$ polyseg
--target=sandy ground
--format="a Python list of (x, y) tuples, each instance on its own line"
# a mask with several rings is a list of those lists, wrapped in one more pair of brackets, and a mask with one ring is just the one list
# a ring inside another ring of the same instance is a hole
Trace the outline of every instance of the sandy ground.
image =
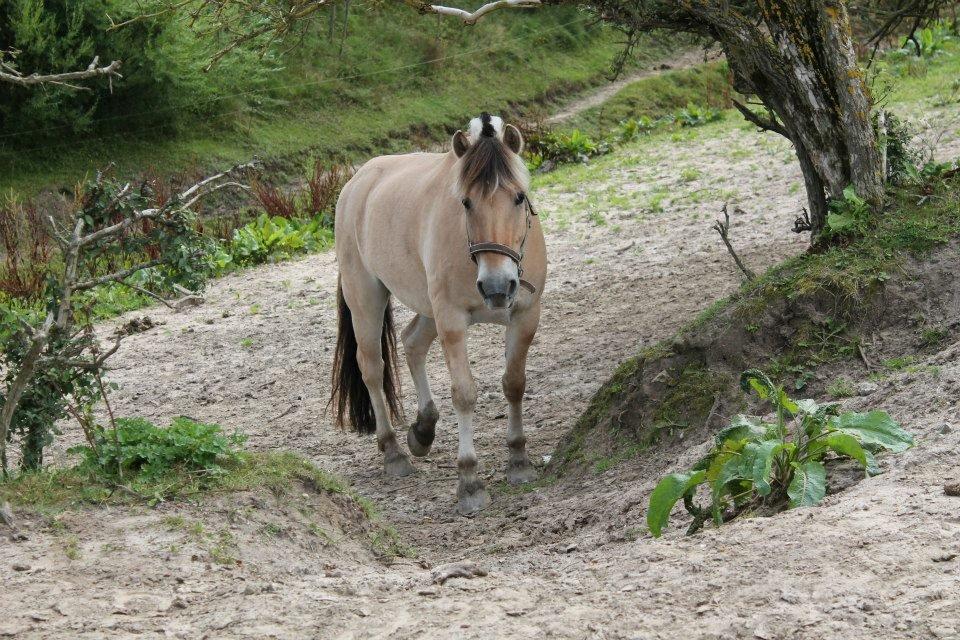
[[(820, 507), (735, 523), (688, 538), (682, 535), (683, 518), (659, 541), (642, 532), (646, 497), (660, 475), (692, 461), (704, 445), (696, 443), (678, 459), (657, 457), (656, 449), (610, 469), (523, 492), (511, 491), (502, 482), (506, 461), (501, 329), (476, 326), (470, 336), (471, 359), (480, 390), (476, 443), (483, 473), (495, 501), (488, 510), (471, 519), (455, 516), (456, 436), (445, 370), (436, 344), (428, 368), (442, 415), (431, 457), (415, 461), (418, 473), (400, 480), (383, 477), (375, 442), (335, 430), (324, 411), (335, 331), (336, 266), (332, 252), (231, 275), (210, 285), (205, 305), (179, 313), (150, 310), (162, 326), (130, 338), (113, 362), (115, 411), (162, 420), (181, 414), (241, 429), (256, 449), (293, 449), (345, 478), (395, 525), (414, 556), (383, 564), (358, 543), (330, 505), (319, 505), (328, 535), (310, 537), (310, 524), (296, 520), (307, 504), (281, 504), (269, 495), (218, 496), (206, 501), (137, 508), (89, 509), (23, 519), (24, 540), (0, 542), (0, 575), (6, 588), (0, 606), (0, 634), (25, 638), (168, 637), (189, 638), (762, 638), (960, 638), (960, 501), (943, 495), (943, 478), (958, 475), (960, 342), (931, 358), (940, 374), (896, 373), (869, 396), (848, 401), (850, 407), (884, 407), (919, 438), (916, 449), (882, 462), (886, 472), (828, 497)], [(803, 200), (798, 171), (785, 144), (731, 122), (697, 129), (666, 144), (638, 143), (588, 169), (545, 179), (534, 196), (547, 225), (550, 268), (541, 327), (530, 357), (525, 413), (531, 458), (548, 456), (618, 361), (670, 334), (694, 313), (738, 287), (740, 277), (709, 224), (727, 198), (749, 213), (734, 218), (733, 240), (749, 265), (759, 270), (805, 249), (804, 238), (788, 232)], [(433, 570), (461, 560), (474, 562), (488, 575), (433, 584)], [(209, 561), (218, 543), (239, 561), (225, 565)], [(641, 195), (657, 191), (667, 194), (654, 207)], [(407, 377), (405, 404), (415, 414), (412, 386)], [(955, 129), (943, 142), (957, 152)]]

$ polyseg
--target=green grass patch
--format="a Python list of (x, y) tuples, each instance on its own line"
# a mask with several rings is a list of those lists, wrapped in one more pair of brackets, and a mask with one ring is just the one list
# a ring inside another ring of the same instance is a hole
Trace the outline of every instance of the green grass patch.
[(731, 108), (731, 89), (728, 83), (726, 65), (722, 63), (712, 63), (688, 69), (667, 71), (629, 84), (601, 105), (589, 109), (565, 122), (563, 127), (579, 129), (592, 136), (601, 137), (618, 127), (621, 122), (646, 118), (655, 119), (671, 114), (678, 113), (677, 119), (692, 121), (699, 115), (686, 108), (690, 105), (719, 109)]
[[(557, 95), (602, 82), (621, 46), (618, 36), (572, 7), (494, 15), (467, 29), (456, 21), (437, 21), (402, 6), (359, 7), (355, 5), (341, 52), (340, 45), (341, 24), (334, 42), (327, 41), (324, 14), (297, 49), (282, 59), (267, 59), (269, 68), (254, 88), (231, 89), (226, 72), (247, 84), (243, 65), (261, 64), (253, 54), (194, 77), (194, 81), (214, 85), (229, 83), (179, 117), (138, 123), (140, 111), (153, 113), (174, 107), (158, 104), (131, 110), (122, 122), (93, 124), (88, 134), (67, 134), (40, 142), (33, 135), (8, 140), (0, 151), (0, 191), (15, 190), (30, 194), (53, 185), (71, 185), (97, 168), (114, 161), (121, 175), (134, 175), (150, 167), (161, 174), (247, 159), (255, 154), (267, 158), (287, 158), (294, 164), (307, 156), (357, 161), (374, 154), (409, 149), (411, 141), (423, 143), (441, 140), (482, 110), (499, 112), (516, 105), (551, 104)], [(665, 55), (670, 48), (653, 37), (639, 49), (646, 60)], [(203, 47), (195, 47), (186, 60), (170, 60), (171, 64), (202, 65)]]

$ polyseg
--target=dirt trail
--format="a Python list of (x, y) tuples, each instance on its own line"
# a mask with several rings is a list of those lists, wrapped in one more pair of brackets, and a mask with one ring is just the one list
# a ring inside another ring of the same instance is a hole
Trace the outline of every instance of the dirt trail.
[[(501, 329), (475, 326), (470, 335), (471, 362), (479, 387), (477, 451), (495, 502), (471, 520), (455, 516), (456, 432), (442, 358), (435, 344), (428, 368), (442, 416), (431, 457), (414, 462), (419, 473), (401, 480), (385, 478), (375, 442), (334, 430), (324, 412), (335, 331), (336, 266), (332, 252), (243, 272), (212, 283), (204, 306), (183, 312), (149, 311), (163, 326), (129, 339), (114, 361), (115, 412), (162, 420), (181, 414), (243, 430), (257, 449), (293, 449), (345, 478), (393, 522), (417, 556), (385, 566), (345, 541), (316, 546), (295, 526), (266, 536), (263, 521), (270, 509), (295, 510), (260, 498), (234, 505), (228, 497), (197, 505), (79, 511), (55, 527), (39, 518), (26, 522), (29, 540), (0, 546), (0, 577), (6, 586), (0, 633), (25, 638), (173, 637), (186, 638), (764, 638), (957, 638), (960, 627), (960, 525), (956, 499), (942, 496), (942, 477), (956, 474), (960, 343), (934, 357), (941, 375), (895, 374), (872, 395), (848, 404), (886, 407), (919, 437), (920, 447), (884, 463), (887, 472), (828, 498), (822, 507), (736, 523), (687, 539), (675, 528), (660, 541), (641, 533), (644, 500), (657, 479), (648, 470), (688, 464), (703, 447), (694, 442), (680, 460), (630, 459), (607, 471), (525, 492), (510, 491), (502, 482), (506, 461)], [(800, 179), (787, 144), (734, 122), (689, 131), (673, 141), (665, 136), (637, 143), (586, 168), (565, 169), (543, 179), (534, 196), (547, 226), (550, 266), (542, 324), (530, 356), (525, 414), (531, 458), (548, 456), (613, 367), (624, 357), (669, 335), (691, 315), (736, 288), (740, 277), (709, 225), (726, 199), (750, 213), (734, 218), (733, 241), (750, 267), (760, 270), (804, 249), (804, 239), (787, 231), (803, 203)], [(182, 516), (212, 522), (234, 539), (239, 566), (205, 563), (196, 540), (163, 524)], [(465, 559), (480, 564), (490, 575), (433, 584), (431, 568)], [(412, 386), (407, 378), (405, 405), (414, 412)]]
[(646, 69), (635, 71), (582, 96), (574, 100), (558, 112), (546, 119), (546, 123), (550, 125), (558, 124), (570, 119), (588, 109), (601, 105), (627, 86), (633, 83), (643, 79), (660, 75), (666, 71), (689, 68), (703, 61), (703, 52), (699, 50), (686, 52), (678, 57), (662, 62), (653, 69)]

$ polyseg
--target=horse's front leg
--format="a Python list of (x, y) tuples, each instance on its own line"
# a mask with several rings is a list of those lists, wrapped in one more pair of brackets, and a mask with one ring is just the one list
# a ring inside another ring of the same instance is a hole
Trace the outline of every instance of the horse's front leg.
[(457, 493), (459, 513), (466, 515), (474, 513), (486, 507), (491, 500), (478, 474), (478, 460), (474, 446), (474, 413), (477, 397), (476, 385), (470, 370), (466, 347), (466, 335), (467, 325), (465, 321), (442, 325), (438, 319), (437, 326), (446, 362), (451, 377), (452, 400), (457, 417), (459, 429), (458, 468), (459, 481)]
[(507, 439), (509, 454), (507, 473), (507, 481), (512, 484), (519, 484), (533, 481), (539, 475), (528, 458), (522, 420), (522, 404), (526, 379), (525, 371), (527, 354), (538, 327), (540, 312), (539, 303), (535, 305), (513, 319), (506, 332), (506, 368), (502, 380), (504, 394), (508, 403), (507, 420), (508, 418)]

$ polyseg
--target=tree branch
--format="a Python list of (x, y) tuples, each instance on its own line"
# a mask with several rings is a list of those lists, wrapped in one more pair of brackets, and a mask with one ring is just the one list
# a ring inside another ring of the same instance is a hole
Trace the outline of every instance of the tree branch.
[(743, 115), (745, 119), (759, 127), (760, 129), (777, 133), (789, 139), (792, 139), (785, 127), (771, 114), (769, 118), (764, 118), (759, 115), (740, 102), (734, 99), (732, 102), (739, 112)]
[(73, 288), (78, 291), (89, 289), (101, 285), (122, 280), (137, 272), (163, 263), (165, 259), (157, 258), (152, 260), (143, 262), (122, 270), (107, 274), (97, 278), (76, 283)]
[(422, 0), (404, 0), (407, 4), (422, 13), (432, 13), (440, 15), (447, 15), (460, 18), (464, 24), (471, 25), (475, 24), (485, 15), (502, 8), (538, 8), (542, 5), (541, 0), (499, 0), (485, 4), (472, 12), (458, 8), (431, 4)]
[(101, 66), (97, 55), (85, 70), (54, 74), (41, 74), (35, 73), (25, 76), (10, 65), (4, 63), (3, 67), (6, 71), (0, 69), (0, 81), (6, 82), (22, 86), (29, 86), (45, 84), (57, 84), (77, 89), (83, 89), (69, 83), (74, 81), (85, 80), (102, 76), (122, 78), (119, 70), (122, 61), (116, 60), (105, 66)]
[(21, 396), (26, 389), (36, 370), (39, 359), (50, 338), (50, 334), (55, 322), (54, 314), (50, 311), (40, 329), (30, 331), (30, 345), (20, 364), (17, 374), (8, 387), (3, 406), (0, 410), (0, 459), (3, 463), (3, 473), (6, 474), (6, 443), (9, 430), (15, 411), (19, 404)]

